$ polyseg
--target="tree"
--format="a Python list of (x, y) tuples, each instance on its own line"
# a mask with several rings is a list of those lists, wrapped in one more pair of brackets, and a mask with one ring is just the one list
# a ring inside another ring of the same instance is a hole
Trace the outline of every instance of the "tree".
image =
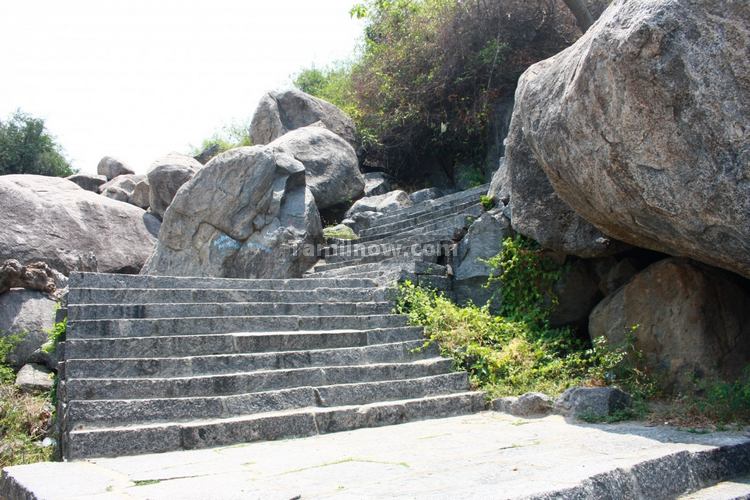
[(11, 174), (32, 174), (65, 177), (71, 175), (76, 172), (65, 158), (61, 148), (47, 131), (43, 120), (24, 113), (18, 110), (5, 121), (0, 121), (0, 175)]

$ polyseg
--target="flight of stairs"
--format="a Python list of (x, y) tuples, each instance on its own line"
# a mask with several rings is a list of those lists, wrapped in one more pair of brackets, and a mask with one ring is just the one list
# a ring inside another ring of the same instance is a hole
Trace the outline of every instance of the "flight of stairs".
[(460, 239), (474, 220), (484, 212), (479, 198), (489, 190), (487, 184), (479, 187), (421, 203), (371, 220), (368, 226), (359, 230), (359, 238), (355, 240), (331, 240), (324, 259), (317, 264), (308, 276), (318, 278), (348, 277), (353, 278), (369, 278), (388, 283), (406, 279), (447, 291), (450, 286), (448, 274), (456, 241)]
[[(411, 276), (445, 285), (445, 256), (386, 256), (378, 250), (355, 259), (329, 255), (314, 273), (302, 279), (276, 280), (253, 280), (74, 273), (69, 281), (67, 340), (62, 344), (58, 398), (62, 452), (65, 459), (143, 454), (303, 436), (464, 414), (485, 409), (484, 395), (470, 390), (466, 372), (453, 372), (451, 360), (441, 358), (435, 345), (424, 348), (423, 328), (409, 326), (406, 318), (392, 313), (395, 280)], [(478, 214), (477, 203), (483, 188), (422, 204), (378, 219), (357, 243), (401, 241), (423, 245), (450, 242)], [(333, 245), (351, 246), (344, 241)]]

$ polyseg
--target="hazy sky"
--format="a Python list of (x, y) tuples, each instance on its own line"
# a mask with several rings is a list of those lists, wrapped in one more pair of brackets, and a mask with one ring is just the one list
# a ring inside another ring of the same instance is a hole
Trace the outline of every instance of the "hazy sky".
[(120, 157), (142, 173), (155, 158), (170, 151), (187, 151), (190, 144), (198, 144), (227, 122), (248, 120), (264, 91), (289, 85), (291, 74), (308, 65), (324, 66), (332, 62), (349, 58), (361, 34), (361, 23), (350, 18), (348, 13), (355, 0), (8, 0), (0, 8), (0, 69), (0, 114), (4, 117), (18, 108), (45, 119), (48, 129), (55, 135), (75, 167), (92, 173), (103, 154)]

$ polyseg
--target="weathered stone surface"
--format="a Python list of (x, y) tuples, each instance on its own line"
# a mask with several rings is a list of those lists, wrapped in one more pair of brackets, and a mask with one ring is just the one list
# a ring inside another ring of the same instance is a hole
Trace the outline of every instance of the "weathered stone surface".
[(42, 346), (47, 340), (47, 331), (54, 325), (56, 302), (48, 294), (38, 291), (19, 289), (13, 289), (0, 295), (0, 335), (15, 335), (20, 334), (24, 336), (9, 355), (7, 361), (13, 367), (18, 368), (27, 363), (34, 352)]
[(8, 259), (0, 265), (0, 295), (12, 288), (22, 288), (41, 291), (51, 294), (63, 289), (67, 286), (67, 278), (59, 272), (52, 269), (46, 264), (42, 262), (37, 262), (31, 263), (25, 266), (13, 259)]
[(150, 190), (148, 180), (145, 175), (127, 174), (117, 176), (99, 187), (99, 192), (104, 196), (119, 201), (129, 203), (143, 209), (149, 208), (149, 196)]
[(488, 179), (496, 172), (505, 155), (505, 140), (508, 135), (511, 120), (514, 106), (514, 98), (513, 94), (509, 94), (496, 102), (493, 106), (488, 125), (487, 153), (485, 159), (485, 164), (484, 169), (485, 175)]
[(628, 408), (632, 403), (630, 395), (616, 388), (610, 387), (574, 387), (565, 391), (555, 402), (555, 410), (564, 415), (578, 419), (594, 420), (606, 418), (614, 413)]
[(422, 202), (439, 198), (447, 194), (446, 190), (441, 189), (432, 187), (434, 188), (427, 188), (416, 191), (410, 194), (409, 196), (414, 205)]
[(364, 174), (365, 183), (364, 194), (366, 196), (374, 196), (384, 194), (391, 190), (391, 184), (389, 178), (384, 174), (380, 172), (372, 172)]
[(597, 259), (592, 262), (592, 268), (598, 279), (599, 283), (599, 289), (604, 296), (609, 296), (626, 283), (640, 271), (644, 266), (639, 266), (635, 259), (629, 258), (618, 259), (614, 257), (607, 257), (609, 258)]
[(134, 174), (134, 170), (124, 162), (116, 158), (108, 156), (104, 156), (100, 161), (97, 167), (97, 174), (105, 177), (109, 180), (121, 175)]
[[(620, 249), (618, 243), (613, 241), (576, 213), (558, 197), (544, 172), (532, 152), (525, 138), (522, 122), (522, 109), (516, 106), (507, 145), (505, 161), (493, 178), (490, 193), (499, 200), (510, 197), (511, 224), (514, 230), (537, 241), (543, 247), (567, 254), (590, 258), (614, 253)], [(507, 189), (503, 178), (506, 175)]]
[(503, 156), (500, 161), (497, 170), (494, 172), (487, 195), (493, 199), (496, 204), (508, 205), (510, 200), (510, 186), (509, 169), (508, 169), (506, 160)]
[(554, 402), (552, 398), (542, 393), (526, 393), (519, 397), (507, 397), (493, 400), (491, 404), (493, 410), (511, 414), (520, 417), (541, 417), (549, 415), (552, 411)]
[(604, 335), (613, 345), (621, 344), (634, 325), (639, 325), (635, 332), (636, 347), (643, 352), (645, 362), (667, 389), (689, 386), (695, 377), (712, 376), (736, 377), (750, 360), (750, 296), (736, 276), (682, 259), (669, 258), (652, 265), (637, 275), (615, 293), (607, 297), (592, 311), (589, 322), (589, 331), (592, 338)]
[(521, 78), (516, 95), (515, 130), (523, 130), (530, 157), (545, 171), (560, 198), (606, 234), (633, 245), (690, 258), (750, 276), (750, 144), (750, 66), (743, 64), (750, 50), (750, 3), (743, 0), (710, 1), (672, 0), (617, 0), (591, 29), (571, 47), (552, 58), (532, 66)]
[(193, 157), (196, 161), (204, 165), (214, 157), (221, 152), (221, 146), (217, 143), (213, 143), (208, 145), (197, 155)]
[(322, 227), (312, 194), (305, 184), (305, 166), (289, 154), (273, 146), (253, 146), (234, 149), (218, 155), (181, 188), (165, 214), (157, 248), (144, 269), (144, 273), (157, 275), (273, 278), (298, 277), (315, 262), (317, 255), (305, 247), (322, 241)]
[(66, 275), (81, 266), (82, 261), (96, 261), (100, 272), (137, 272), (151, 253), (159, 225), (158, 220), (137, 207), (110, 199), (82, 189), (70, 181), (59, 178), (31, 175), (0, 175), (0, 244), (0, 260), (12, 258), (23, 262), (42, 261)]
[(75, 183), (83, 189), (97, 193), (99, 193), (99, 187), (107, 182), (107, 177), (102, 175), (80, 174), (75, 174), (65, 178), (68, 180)]
[(360, 213), (365, 212), (373, 212), (386, 213), (400, 209), (409, 207), (414, 204), (406, 192), (400, 190), (396, 190), (382, 195), (366, 197), (359, 200), (346, 212), (346, 217), (351, 218)]
[(306, 172), (306, 182), (314, 197), (317, 209), (323, 209), (344, 203), (350, 203), (363, 195), (366, 181), (359, 170), (357, 157), (353, 148), (339, 136), (322, 127), (311, 126), (294, 130), (274, 141), (269, 146), (292, 157), (303, 164)]
[(156, 160), (150, 167), (147, 173), (148, 181), (150, 188), (149, 208), (157, 217), (162, 218), (167, 208), (171, 203), (175, 195), (182, 185), (191, 179), (202, 167), (201, 163), (191, 157), (177, 153), (171, 153)]
[(290, 131), (320, 122), (329, 130), (342, 138), (352, 146), (356, 147), (355, 133), (356, 129), (351, 119), (334, 105), (296, 89), (277, 92), (271, 92), (262, 97), (251, 121), (250, 136), (253, 144), (258, 145), (268, 144)]
[(466, 235), (459, 243), (453, 263), (454, 280), (453, 287), (456, 300), (462, 303), (470, 300), (477, 305), (484, 305), (491, 298), (493, 291), (483, 287), (492, 272), (488, 265), (480, 261), (488, 259), (498, 254), (502, 248), (503, 240), (511, 234), (510, 223), (506, 217), (496, 211), (485, 213), (470, 226)]
[(22, 391), (27, 393), (36, 394), (48, 392), (52, 389), (54, 381), (52, 372), (44, 366), (36, 364), (25, 364), (16, 375), (15, 385)]
[(552, 327), (570, 326), (586, 327), (589, 315), (592, 310), (603, 297), (599, 287), (599, 278), (588, 261), (577, 260), (566, 264), (561, 278), (553, 287), (553, 292), (557, 298), (557, 303), (552, 309), (549, 320)]

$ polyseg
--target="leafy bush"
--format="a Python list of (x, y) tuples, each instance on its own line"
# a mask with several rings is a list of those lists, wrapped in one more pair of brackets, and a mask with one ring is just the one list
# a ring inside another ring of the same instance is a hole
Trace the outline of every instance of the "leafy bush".
[(25, 337), (25, 333), (11, 334), (7, 335), (0, 331), (0, 384), (14, 383), (15, 379), (15, 372), (7, 363), (7, 357), (23, 339)]
[(493, 197), (488, 195), (481, 195), (480, 198), (480, 202), (483, 207), (485, 211), (488, 211), (495, 207), (496, 202), (495, 201)]
[(65, 318), (61, 321), (55, 323), (51, 329), (47, 332), (48, 336), (48, 340), (42, 347), (42, 351), (49, 353), (55, 352), (59, 343), (65, 341), (67, 329), (67, 318)]
[(0, 120), (0, 175), (11, 174), (31, 174), (66, 177), (76, 172), (63, 155), (62, 149), (48, 132), (42, 119), (33, 117), (18, 110), (4, 121)]
[(531, 64), (554, 54), (574, 41), (579, 34), (572, 16), (562, 4), (549, 0), (507, 0), (499, 3), (482, 0), (369, 0), (352, 8), (352, 15), (367, 20), (362, 50), (352, 63), (328, 70), (307, 69), (295, 81), (300, 88), (340, 106), (356, 120), (366, 164), (377, 164), (406, 183), (423, 178), (431, 169), (439, 169), (455, 181), (458, 165), (479, 165), (485, 153), (484, 147), (489, 114), (493, 102), (513, 93), (518, 77)]
[(211, 136), (203, 140), (199, 146), (191, 146), (190, 155), (197, 156), (206, 151), (211, 152), (211, 157), (233, 148), (245, 146), (251, 146), (252, 142), (249, 135), (249, 121), (236, 121), (222, 127)]
[(563, 276), (564, 268), (544, 253), (540, 246), (535, 241), (520, 235), (504, 239), (500, 253), (485, 261), (493, 271), (486, 286), (497, 290), (501, 297), (500, 313), (505, 316), (514, 320), (525, 321), (542, 328), (546, 325), (551, 311), (558, 301), (553, 291), (554, 284)]
[(357, 234), (353, 230), (347, 226), (340, 224), (342, 225), (330, 226), (323, 229), (323, 234), (325, 238), (333, 238), (343, 240), (355, 240), (359, 238)]

